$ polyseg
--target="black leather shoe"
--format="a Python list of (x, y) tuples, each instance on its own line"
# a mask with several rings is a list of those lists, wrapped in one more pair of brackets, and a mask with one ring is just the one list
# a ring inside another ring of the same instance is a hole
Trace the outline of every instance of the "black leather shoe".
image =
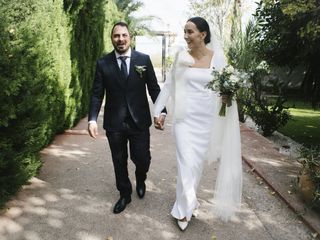
[(117, 214), (123, 211), (126, 207), (126, 205), (130, 203), (131, 201), (131, 197), (126, 198), (124, 197), (120, 197), (120, 198), (115, 205), (113, 211), (116, 215)]
[(136, 188), (137, 194), (140, 199), (144, 197), (146, 189), (146, 187), (145, 182), (137, 182)]

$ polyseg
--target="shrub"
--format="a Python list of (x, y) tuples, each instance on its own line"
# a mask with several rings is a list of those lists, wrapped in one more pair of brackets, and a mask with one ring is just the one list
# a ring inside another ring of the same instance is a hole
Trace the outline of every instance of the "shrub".
[(301, 178), (302, 174), (307, 173), (312, 182), (313, 186), (314, 187), (308, 188), (312, 190), (313, 190), (311, 200), (311, 208), (315, 208), (319, 210), (320, 208), (320, 147), (319, 146), (317, 147), (306, 148), (304, 146), (300, 151), (300, 156), (299, 161), (302, 165), (303, 167), (301, 172), (299, 182), (300, 180), (300, 185), (304, 183), (301, 183)]
[(0, 0), (0, 80), (1, 84), (0, 93), (0, 184), (0, 205), (36, 172), (40, 164), (38, 152), (49, 143), (55, 134), (77, 123), (77, 121), (87, 113), (89, 94), (96, 59), (103, 53), (103, 33), (104, 15), (103, 8), (104, 0), (61, 1), (37, 0)]
[(270, 136), (275, 131), (287, 123), (291, 117), (290, 113), (286, 110), (284, 105), (285, 99), (281, 97), (277, 97), (275, 103), (269, 103), (266, 98), (259, 101), (252, 101), (247, 104), (247, 113), (252, 119), (261, 129), (264, 136)]
[(246, 105), (246, 112), (259, 127), (261, 129), (264, 136), (270, 136), (275, 131), (286, 124), (291, 118), (288, 108), (284, 106), (286, 99), (283, 94), (282, 90), (284, 86), (278, 81), (278, 77), (270, 70), (270, 66), (263, 60), (257, 67), (257, 68), (251, 71), (251, 79), (252, 86), (250, 99), (246, 100), (245, 107)]

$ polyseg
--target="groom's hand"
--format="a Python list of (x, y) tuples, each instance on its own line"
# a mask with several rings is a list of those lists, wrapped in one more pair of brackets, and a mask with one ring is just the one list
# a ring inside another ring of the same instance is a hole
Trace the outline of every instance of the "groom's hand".
[(154, 117), (154, 122), (155, 128), (160, 130), (164, 130), (165, 115), (161, 115), (158, 117)]
[(89, 134), (92, 138), (96, 138), (98, 134), (98, 127), (96, 122), (90, 122), (88, 125), (88, 130)]

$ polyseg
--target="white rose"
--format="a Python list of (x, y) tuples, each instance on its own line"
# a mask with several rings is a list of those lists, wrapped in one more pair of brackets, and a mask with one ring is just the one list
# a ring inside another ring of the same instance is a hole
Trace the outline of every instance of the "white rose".
[(230, 74), (232, 74), (234, 72), (234, 68), (230, 65), (228, 65), (225, 69), (226, 72)]

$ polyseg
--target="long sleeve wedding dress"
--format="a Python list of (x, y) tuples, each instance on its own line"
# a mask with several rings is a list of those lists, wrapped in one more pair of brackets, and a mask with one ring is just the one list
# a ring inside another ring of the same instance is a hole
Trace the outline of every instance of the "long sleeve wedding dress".
[(158, 116), (170, 99), (173, 106), (173, 132), (176, 142), (176, 154), (178, 171), (176, 193), (176, 200), (170, 214), (177, 219), (181, 219), (186, 217), (189, 222), (193, 212), (199, 205), (196, 195), (198, 185), (201, 177), (205, 159), (212, 161), (219, 160), (219, 168), (217, 176), (214, 194), (214, 198), (215, 214), (227, 222), (240, 205), (241, 199), (242, 175), (241, 155), (240, 134), (236, 103), (234, 100), (232, 106), (227, 109), (226, 117), (220, 117), (218, 114), (221, 103), (221, 99), (218, 94), (206, 88), (206, 84), (212, 79), (211, 73), (213, 68), (218, 70), (223, 68), (227, 64), (214, 54), (209, 68), (198, 68), (192, 67), (193, 58), (187, 51), (183, 51), (177, 54), (171, 71), (156, 101), (154, 108), (154, 116)]

